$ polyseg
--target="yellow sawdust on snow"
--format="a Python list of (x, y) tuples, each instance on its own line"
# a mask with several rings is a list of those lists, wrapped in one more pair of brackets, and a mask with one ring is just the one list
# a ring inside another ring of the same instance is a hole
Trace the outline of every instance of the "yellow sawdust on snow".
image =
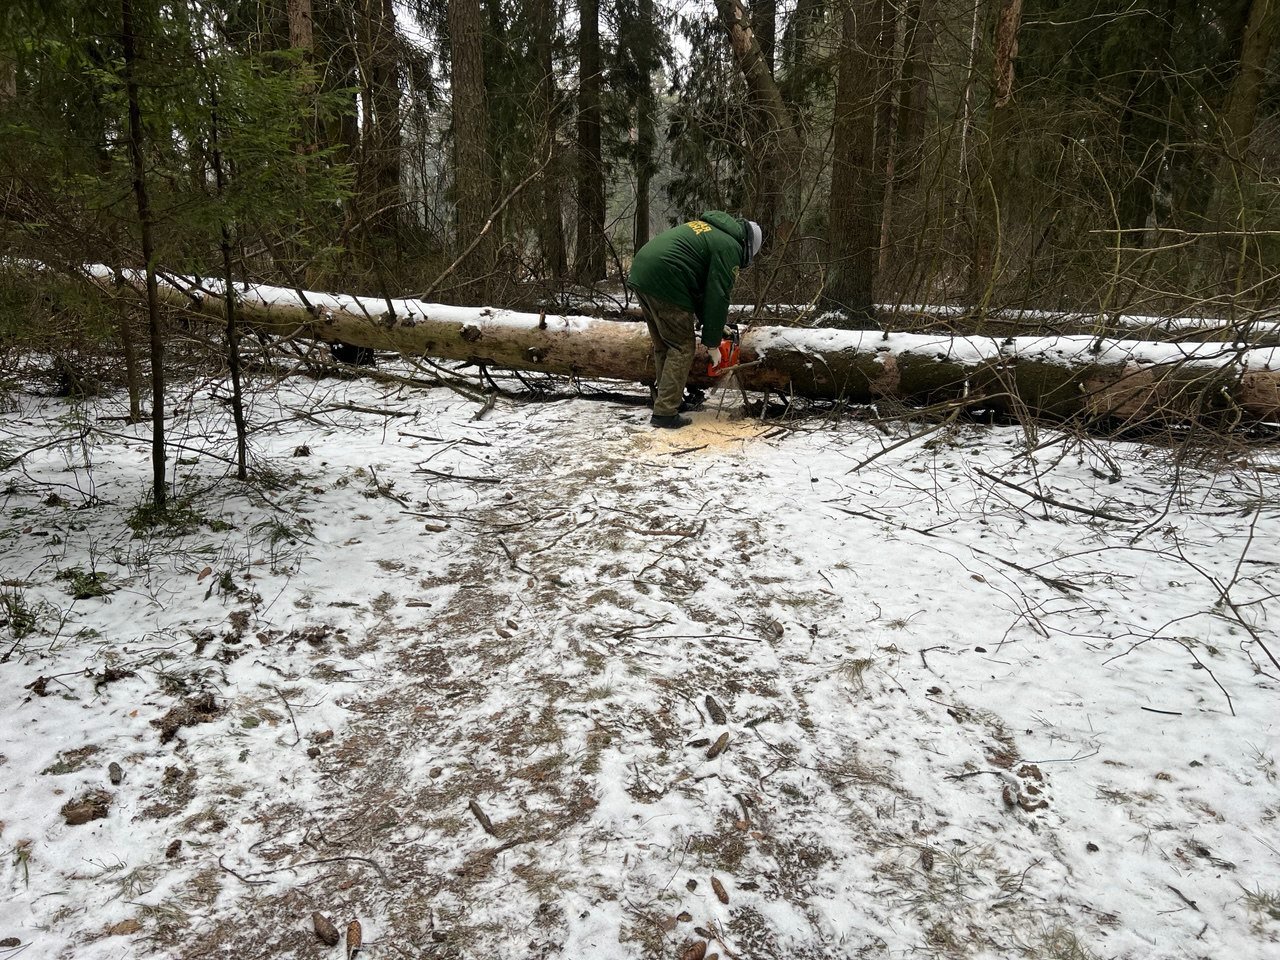
[(705, 410), (686, 414), (694, 420), (690, 425), (676, 430), (650, 428), (647, 424), (633, 435), (634, 450), (640, 455), (648, 457), (669, 457), (687, 453), (694, 456), (703, 452), (726, 452), (741, 448), (742, 444), (766, 433), (769, 428), (754, 420), (730, 417), (723, 413), (718, 416), (715, 410)]

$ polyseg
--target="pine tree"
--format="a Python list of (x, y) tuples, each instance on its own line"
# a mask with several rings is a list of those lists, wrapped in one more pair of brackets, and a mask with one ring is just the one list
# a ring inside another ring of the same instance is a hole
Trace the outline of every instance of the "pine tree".
[(605, 277), (605, 174), (601, 140), (601, 105), (602, 55), (599, 30), (599, 0), (579, 0), (577, 160), (577, 232), (574, 273), (578, 284), (590, 285)]

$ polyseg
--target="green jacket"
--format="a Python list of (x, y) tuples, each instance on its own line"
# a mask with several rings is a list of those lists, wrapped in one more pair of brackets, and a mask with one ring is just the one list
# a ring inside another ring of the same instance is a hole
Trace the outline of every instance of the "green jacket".
[(700, 218), (659, 233), (636, 253), (628, 278), (629, 285), (635, 290), (693, 312), (702, 322), (702, 343), (708, 347), (718, 346), (722, 339), (728, 312), (729, 294), (740, 269), (748, 264), (745, 223), (721, 211), (707, 211)]

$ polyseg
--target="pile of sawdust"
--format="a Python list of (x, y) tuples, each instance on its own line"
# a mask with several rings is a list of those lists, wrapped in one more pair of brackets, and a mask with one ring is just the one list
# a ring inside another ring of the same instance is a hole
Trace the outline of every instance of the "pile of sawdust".
[(676, 430), (654, 429), (639, 430), (633, 436), (634, 452), (647, 457), (666, 457), (706, 450), (723, 452), (767, 433), (769, 428), (754, 420), (720, 414), (711, 408), (687, 414), (693, 421), (691, 425)]

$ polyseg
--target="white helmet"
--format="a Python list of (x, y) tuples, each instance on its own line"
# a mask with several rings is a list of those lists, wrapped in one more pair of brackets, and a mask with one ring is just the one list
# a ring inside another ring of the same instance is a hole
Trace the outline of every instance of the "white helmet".
[(746, 220), (747, 239), (747, 247), (748, 255), (747, 260), (748, 264), (755, 258), (762, 246), (762, 231), (760, 226), (757, 222)]

